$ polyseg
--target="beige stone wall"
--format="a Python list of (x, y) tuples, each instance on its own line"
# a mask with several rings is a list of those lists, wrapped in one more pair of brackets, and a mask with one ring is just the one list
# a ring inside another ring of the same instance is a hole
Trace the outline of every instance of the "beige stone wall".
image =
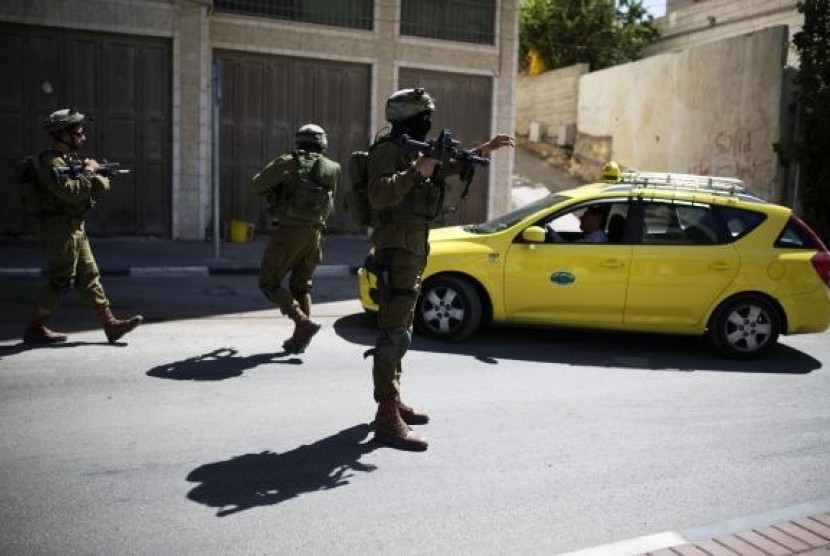
[(517, 83), (517, 114), (516, 133), (523, 136), (529, 134), (530, 122), (540, 122), (547, 126), (547, 135), (551, 137), (556, 136), (561, 125), (576, 124), (577, 117), (579, 84), (580, 77), (588, 72), (588, 64), (579, 64), (568, 67), (550, 71), (534, 76), (519, 76)]
[(780, 196), (778, 182), (779, 166), (772, 145), (779, 140), (783, 64), (786, 53), (786, 27), (780, 26), (733, 38), (658, 56), (582, 76), (580, 83), (578, 127), (585, 146), (577, 145), (576, 154), (590, 160), (606, 137), (611, 139), (611, 156), (624, 166), (641, 170), (700, 173), (740, 177), (757, 194), (774, 201)]
[(85, 30), (168, 37), (173, 36), (175, 24), (174, 12), (175, 4), (182, 0), (1, 0), (0, 5), (0, 20), (19, 23)]
[[(785, 25), (788, 29), (790, 38), (801, 29), (803, 22), (803, 15), (797, 12), (796, 0), (676, 0), (667, 4), (667, 15), (655, 21), (664, 37), (649, 48), (646, 54), (651, 55), (673, 51), (748, 33), (772, 26)], [(798, 65), (797, 57), (792, 49), (788, 53), (787, 63), (794, 66)]]

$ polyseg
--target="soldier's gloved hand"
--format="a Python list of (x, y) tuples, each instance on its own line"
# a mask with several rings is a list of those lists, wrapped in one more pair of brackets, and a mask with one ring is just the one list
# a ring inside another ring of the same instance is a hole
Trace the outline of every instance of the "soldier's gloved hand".
[(421, 154), (415, 163), (415, 168), (418, 173), (422, 176), (426, 178), (431, 177), (434, 172), (436, 166), (439, 162), (437, 159)]

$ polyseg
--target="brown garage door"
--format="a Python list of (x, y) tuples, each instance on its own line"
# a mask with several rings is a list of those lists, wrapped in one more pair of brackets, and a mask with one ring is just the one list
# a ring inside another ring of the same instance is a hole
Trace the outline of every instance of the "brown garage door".
[[(477, 146), (490, 138), (491, 128), (492, 79), (485, 76), (474, 76), (406, 68), (401, 68), (399, 74), (399, 88), (416, 87), (424, 87), (436, 100), (436, 110), (433, 120), (433, 127), (429, 137), (433, 137), (443, 128), (448, 128), (456, 139), (466, 147)], [(459, 205), (458, 212), (445, 220), (447, 224), (480, 222), (486, 219), (487, 211), (488, 181), (488, 169), (479, 168), (471, 185), (467, 199)], [(457, 199), (463, 189), (458, 180), (453, 178), (453, 205), (457, 205)]]
[[(134, 171), (118, 178), (111, 192), (90, 214), (87, 229), (94, 235), (143, 234), (169, 236), (171, 216), (171, 46), (168, 40), (144, 37), (102, 34), (41, 27), (1, 24), (0, 29), (0, 72), (3, 76), (0, 85), (0, 180), (7, 188), (15, 188), (11, 164), (25, 155), (48, 146), (49, 141), (41, 126), (44, 117), (52, 111), (71, 104), (96, 118), (87, 131), (88, 138), (84, 154), (122, 163)], [(24, 219), (16, 191), (3, 196), (9, 201), (0, 204), (0, 234), (28, 233), (31, 227)]]
[[(343, 165), (343, 180), (347, 179), (346, 159), (351, 151), (367, 148), (370, 98), (370, 69), (368, 65), (344, 63), (313, 59), (260, 55), (222, 51), (215, 54), (222, 66), (222, 90), (220, 150), (221, 202), (221, 220), (242, 219), (255, 222), (260, 230), (266, 229), (269, 221), (262, 198), (252, 193), (250, 185), (252, 177), (273, 158), (294, 148), (294, 134), (297, 128), (306, 123), (316, 123), (326, 129), (329, 145), (328, 156)], [(329, 224), (330, 231), (354, 230), (347, 214), (335, 212)], [(341, 185), (338, 197), (339, 207), (343, 189)]]

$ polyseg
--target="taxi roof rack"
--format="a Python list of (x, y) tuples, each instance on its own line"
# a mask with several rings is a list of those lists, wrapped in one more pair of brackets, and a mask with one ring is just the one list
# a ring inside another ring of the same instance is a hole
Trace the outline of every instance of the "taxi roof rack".
[(741, 180), (736, 178), (720, 177), (685, 174), (678, 174), (651, 172), (642, 172), (632, 171), (620, 173), (618, 183), (630, 184), (645, 188), (692, 190), (717, 194), (725, 194), (734, 195), (746, 192), (746, 188)]

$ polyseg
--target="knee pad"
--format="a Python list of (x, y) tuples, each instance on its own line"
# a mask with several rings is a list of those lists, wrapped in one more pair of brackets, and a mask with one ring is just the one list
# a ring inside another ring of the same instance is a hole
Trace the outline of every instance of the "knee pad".
[(411, 332), (405, 327), (394, 327), (380, 332), (376, 346), (375, 355), (382, 359), (396, 362), (400, 360), (409, 348), (411, 344)]

